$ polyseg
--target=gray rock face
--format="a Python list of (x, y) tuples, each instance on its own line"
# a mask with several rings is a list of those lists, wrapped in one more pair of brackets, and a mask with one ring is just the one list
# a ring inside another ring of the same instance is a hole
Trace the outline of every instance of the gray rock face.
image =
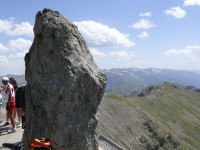
[(91, 55), (86, 45), (84, 40), (79, 32), (77, 27), (60, 14), (58, 12), (47, 9), (44, 10), (37, 13), (34, 29), (35, 38), (31, 47), (25, 58), (26, 70), (25, 77), (27, 82), (26, 97), (26, 128), (23, 137), (24, 149), (27, 150), (29, 141), (34, 138), (46, 137), (51, 139), (55, 148), (61, 150), (94, 150), (98, 149), (98, 143), (95, 131), (97, 124), (96, 115), (97, 109), (103, 95), (106, 84), (106, 77), (95, 64)]

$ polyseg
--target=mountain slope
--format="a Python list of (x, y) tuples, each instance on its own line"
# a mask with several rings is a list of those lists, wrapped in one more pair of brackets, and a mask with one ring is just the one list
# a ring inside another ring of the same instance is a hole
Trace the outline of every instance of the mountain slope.
[(200, 74), (189, 71), (178, 70), (164, 69), (148, 68), (148, 69), (128, 68), (122, 68), (120, 69), (115, 69), (103, 70), (107, 77), (107, 83), (106, 92), (119, 93), (117, 94), (127, 95), (136, 90), (140, 90), (149, 85), (156, 84), (160, 84), (164, 82), (170, 82), (185, 85), (183, 86), (188, 86), (192, 85), (197, 87), (200, 88)]
[(160, 86), (156, 88), (151, 90), (149, 94), (143, 97), (130, 98), (117, 95), (109, 94), (105, 95), (99, 107), (98, 115), (97, 116), (99, 121), (98, 128), (98, 132), (106, 136), (119, 144), (123, 147), (127, 149), (156, 149), (160, 148), (167, 149), (196, 150), (200, 147), (200, 116), (200, 93), (180, 87), (176, 85), (169, 83), (165, 83)]

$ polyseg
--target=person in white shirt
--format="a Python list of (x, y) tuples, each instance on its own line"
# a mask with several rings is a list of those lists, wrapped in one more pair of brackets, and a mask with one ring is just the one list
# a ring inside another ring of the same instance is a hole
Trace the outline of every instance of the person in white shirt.
[(16, 124), (14, 118), (15, 101), (15, 92), (13, 87), (9, 82), (9, 78), (7, 77), (3, 77), (2, 80), (3, 85), (5, 85), (5, 89), (2, 90), (5, 90), (6, 96), (6, 107), (7, 113), (11, 122), (12, 126), (11, 132), (16, 132)]

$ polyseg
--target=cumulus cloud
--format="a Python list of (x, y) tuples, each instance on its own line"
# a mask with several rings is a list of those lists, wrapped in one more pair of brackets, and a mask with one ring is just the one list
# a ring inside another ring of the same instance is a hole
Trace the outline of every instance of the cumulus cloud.
[(0, 56), (0, 63), (7, 63), (8, 61), (7, 57), (3, 56)]
[(92, 47), (101, 47), (108, 46), (125, 47), (132, 47), (136, 45), (134, 42), (129, 39), (129, 35), (128, 34), (124, 34), (118, 31), (117, 29), (108, 27), (108, 26), (92, 21), (84, 21), (80, 22), (74, 22), (74, 24), (76, 24), (78, 26), (79, 30), (85, 39), (88, 45)]
[(149, 34), (148, 33), (144, 31), (144, 32), (141, 33), (137, 36), (141, 39), (145, 39), (149, 37)]
[(25, 56), (25, 55), (28, 51), (32, 43), (32, 41), (21, 38), (19, 38), (15, 40), (10, 40), (7, 45), (7, 47), (0, 43), (0, 52), (6, 51), (7, 55), (8, 54), (10, 55), (7, 57), (12, 58), (20, 57), (20, 58)]
[(94, 48), (89, 48), (90, 51), (94, 57), (101, 58), (106, 57), (108, 55), (105, 53), (101, 52)]
[(0, 51), (8, 51), (8, 48), (2, 44), (0, 42)]
[[(1, 68), (0, 73), (3, 74), (22, 74), (22, 71), (23, 73), (25, 68), (24, 63), (24, 59), (25, 55), (28, 51), (32, 43), (32, 41), (21, 38), (17, 38), (19, 39), (11, 40), (9, 41), (7, 45), (7, 49), (9, 49), (5, 52), (2, 52), (0, 51), (2, 54), (2, 56), (0, 56), (0, 66)], [(9, 68), (8, 66), (9, 64)]]
[(1, 20), (0, 18), (0, 33), (2, 32), (6, 32), (5, 33), (11, 29), (13, 28), (13, 18), (10, 18), (6, 20)]
[(25, 35), (29, 36), (33, 36), (33, 26), (28, 22), (23, 22), (20, 24), (14, 24), (14, 27), (12, 29), (7, 31), (7, 34), (13, 36)]
[(178, 5), (177, 7), (173, 7), (169, 9), (164, 11), (166, 15), (170, 15), (178, 19), (181, 19), (185, 17), (187, 12), (180, 7)]
[(182, 49), (170, 49), (163, 53), (162, 54), (162, 55), (167, 56), (173, 56), (175, 55), (180, 56), (184, 56), (190, 58), (192, 60), (197, 60), (199, 56), (200, 52), (200, 46), (187, 46), (186, 48)]
[(144, 17), (151, 17), (152, 16), (152, 12), (147, 12), (139, 14), (139, 16)]
[(17, 57), (22, 58), (20, 57), (25, 57), (25, 55), (27, 52), (27, 50), (23, 50), (18, 52), (14, 55)]
[(119, 60), (123, 60), (124, 59), (129, 60), (135, 57), (135, 54), (125, 51), (118, 51), (114, 52), (110, 52), (109, 55), (110, 56), (114, 57)]
[(12, 50), (28, 50), (30, 47), (32, 43), (32, 41), (21, 38), (19, 38), (15, 40), (10, 40), (8, 44), (9, 48)]
[(10, 19), (0, 20), (0, 32), (2, 32), (10, 36), (18, 36), (20, 35), (33, 36), (33, 26), (28, 22), (23, 22), (19, 24), (17, 24), (14, 22), (14, 18), (8, 18)]
[(138, 29), (147, 29), (155, 27), (156, 25), (152, 22), (145, 19), (142, 19), (138, 22), (134, 23), (131, 27), (131, 28)]
[(192, 6), (196, 5), (200, 6), (200, 0), (184, 0), (184, 6)]
[(102, 61), (107, 60), (118, 61), (129, 60), (135, 57), (135, 54), (131, 52), (125, 51), (121, 50), (123, 51), (117, 51), (107, 52), (105, 53), (98, 50), (94, 48), (89, 48), (90, 51), (96, 60), (99, 59), (99, 60), (101, 59)]

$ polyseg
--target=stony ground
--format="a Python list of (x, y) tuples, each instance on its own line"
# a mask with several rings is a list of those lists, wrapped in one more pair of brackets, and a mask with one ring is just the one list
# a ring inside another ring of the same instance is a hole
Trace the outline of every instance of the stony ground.
[(21, 141), (23, 132), (23, 129), (21, 128), (17, 128), (17, 132), (14, 133), (10, 133), (9, 130), (11, 127), (11, 125), (5, 126), (2, 125), (5, 123), (6, 117), (6, 111), (4, 106), (4, 104), (2, 109), (1, 107), (1, 113), (0, 120), (4, 120), (2, 121), (4, 122), (0, 123), (0, 150), (5, 150), (3, 149), (7, 150), (1, 146), (3, 145), (1, 144), (6, 143), (15, 143)]

